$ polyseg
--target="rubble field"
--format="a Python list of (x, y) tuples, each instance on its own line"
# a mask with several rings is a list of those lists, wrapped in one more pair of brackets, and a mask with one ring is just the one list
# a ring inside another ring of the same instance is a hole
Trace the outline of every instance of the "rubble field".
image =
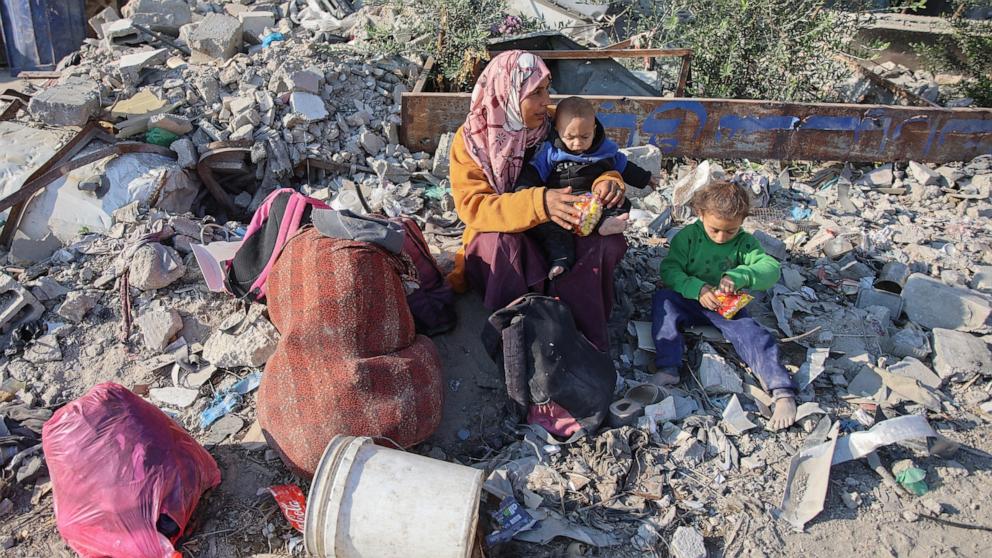
[[(771, 401), (723, 338), (704, 328), (691, 331), (682, 380), (635, 422), (566, 445), (515, 421), (499, 370), (485, 352), (479, 335), (488, 315), (475, 293), (457, 299), (458, 327), (433, 339), (443, 359), (445, 394), (442, 424), (431, 439), (409, 451), (486, 470), (478, 538), (501, 533), (504, 542), (485, 548), (490, 557), (704, 556), (983, 556), (992, 542), (992, 154), (946, 165), (666, 160), (654, 145), (625, 150), (631, 160), (660, 177), (657, 190), (631, 189), (630, 247), (616, 274), (617, 299), (610, 323), (612, 356), (620, 377), (616, 400), (653, 373), (650, 303), (670, 238), (694, 218), (685, 204), (695, 189), (717, 177), (733, 179), (751, 192), (753, 211), (744, 225), (782, 265), (782, 280), (749, 305), (750, 313), (780, 339), (784, 363), (800, 385), (798, 423), (782, 432), (766, 431)], [(448, 134), (435, 154), (413, 153), (399, 143), (400, 98), (421, 77), (426, 59), (412, 55), (380, 56), (362, 47), (362, 34), (370, 21), (393, 17), (375, 6), (358, 9), (341, 0), (210, 2), (131, 0), (120, 14), (105, 11), (94, 19), (98, 35), (60, 65), (60, 78), (38, 86), (13, 132), (55, 133), (98, 117), (115, 124), (118, 139), (158, 143), (176, 156), (129, 154), (88, 164), (59, 179), (26, 206), (25, 220), (0, 268), (0, 550), (9, 557), (73, 556), (55, 527), (51, 488), (40, 443), (41, 427), (56, 409), (103, 382), (116, 382), (146, 398), (182, 425), (218, 462), (223, 482), (203, 498), (177, 550), (189, 557), (305, 556), (302, 535), (287, 523), (266, 487), (284, 483), (308, 489), (267, 446), (255, 417), (254, 390), (279, 337), (263, 306), (209, 291), (192, 246), (240, 239), (255, 208), (275, 188), (290, 186), (340, 208), (363, 211), (357, 188), (375, 213), (412, 216), (421, 226), (440, 265), (449, 270), (462, 235), (448, 181)], [(524, 529), (500, 524), (498, 509), (512, 502), (529, 518)], [(814, 458), (834, 443), (850, 455), (842, 462)], [(6, 173), (0, 177), (3, 197), (21, 186)], [(935, 83), (905, 83), (936, 99)], [(893, 423), (926, 435), (896, 435), (888, 430)]]

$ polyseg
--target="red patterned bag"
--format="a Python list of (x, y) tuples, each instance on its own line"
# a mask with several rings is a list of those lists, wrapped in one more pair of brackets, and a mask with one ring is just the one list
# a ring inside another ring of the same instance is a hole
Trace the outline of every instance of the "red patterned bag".
[(258, 417), (267, 440), (293, 471), (311, 477), (328, 442), (338, 434), (388, 439), (406, 448), (431, 436), (441, 420), (442, 393), (441, 360), (431, 339), (416, 334), (401, 277), (411, 273), (409, 261), (372, 244), (323, 237), (313, 228), (297, 235), (287, 244), (269, 276), (267, 298), (270, 318), (282, 336), (276, 351), (267, 363), (258, 395)]

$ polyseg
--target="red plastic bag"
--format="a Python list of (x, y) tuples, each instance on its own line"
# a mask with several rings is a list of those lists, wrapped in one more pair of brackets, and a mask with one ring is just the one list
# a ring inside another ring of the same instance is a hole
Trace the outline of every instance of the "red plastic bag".
[(210, 454), (163, 412), (120, 385), (105, 382), (94, 387), (82, 397), (59, 409), (43, 426), (43, 448), (52, 482), (57, 527), (66, 542), (84, 558), (171, 558), (180, 556), (173, 545), (182, 535), (202, 494), (220, 483), (220, 471)]

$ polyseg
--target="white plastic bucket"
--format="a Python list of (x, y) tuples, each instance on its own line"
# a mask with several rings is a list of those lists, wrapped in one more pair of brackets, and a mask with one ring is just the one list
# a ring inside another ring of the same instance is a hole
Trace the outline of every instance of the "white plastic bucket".
[(371, 438), (338, 435), (328, 444), (316, 471), (308, 497), (305, 524), (305, 544), (309, 555), (324, 558), (384, 558), (393, 557), (416, 558), (469, 558), (473, 551), (483, 471), (375, 445)]

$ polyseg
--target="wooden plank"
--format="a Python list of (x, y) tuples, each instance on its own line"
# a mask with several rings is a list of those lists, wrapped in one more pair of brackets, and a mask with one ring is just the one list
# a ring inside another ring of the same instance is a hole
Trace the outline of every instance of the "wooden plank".
[[(992, 109), (956, 109), (866, 105), (787, 103), (759, 100), (747, 100), (589, 96), (610, 137), (624, 147), (650, 143), (658, 146), (666, 156), (725, 159), (735, 158), (796, 160), (893, 161), (913, 160), (931, 162), (967, 161), (979, 155), (992, 153)], [(404, 93), (402, 100), (401, 142), (412, 151), (434, 151), (440, 134), (455, 131), (464, 121), (470, 104), (470, 93)]]
[(533, 50), (527, 51), (545, 60), (583, 60), (617, 58), (664, 57), (686, 57), (692, 54), (692, 49), (602, 49), (598, 50)]

